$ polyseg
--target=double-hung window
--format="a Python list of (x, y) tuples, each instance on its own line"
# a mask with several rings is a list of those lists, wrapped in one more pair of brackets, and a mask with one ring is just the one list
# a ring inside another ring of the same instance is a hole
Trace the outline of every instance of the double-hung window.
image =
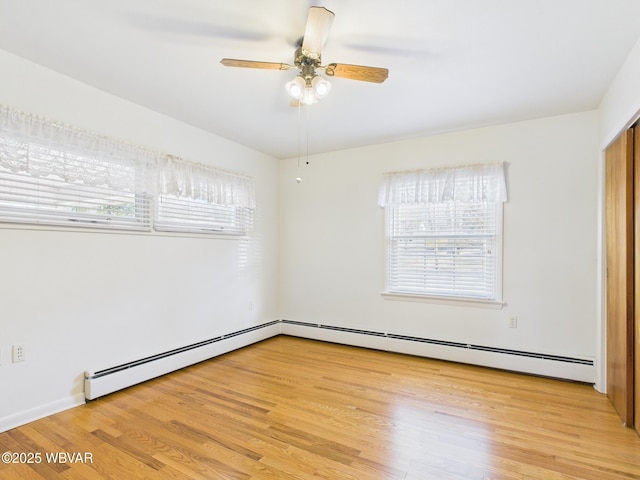
[(380, 192), (380, 205), (385, 208), (387, 227), (387, 275), (385, 293), (399, 295), (479, 301), (501, 303), (502, 211), (502, 205), (506, 198), (506, 192), (503, 165), (480, 165), (466, 167), (394, 173), (386, 174)]

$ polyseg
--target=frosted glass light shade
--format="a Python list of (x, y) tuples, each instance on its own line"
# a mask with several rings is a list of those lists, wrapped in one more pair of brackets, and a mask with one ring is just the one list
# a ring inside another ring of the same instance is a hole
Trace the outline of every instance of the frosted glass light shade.
[(311, 105), (318, 102), (318, 98), (316, 96), (312, 87), (308, 86), (304, 89), (302, 98), (300, 100), (301, 103), (307, 105)]
[(328, 95), (331, 89), (331, 83), (325, 79), (320, 76), (315, 76), (311, 82), (314, 93), (318, 100), (322, 99)]
[(291, 97), (297, 100), (302, 99), (305, 89), (305, 83), (304, 79), (298, 76), (291, 81), (286, 84), (287, 91)]

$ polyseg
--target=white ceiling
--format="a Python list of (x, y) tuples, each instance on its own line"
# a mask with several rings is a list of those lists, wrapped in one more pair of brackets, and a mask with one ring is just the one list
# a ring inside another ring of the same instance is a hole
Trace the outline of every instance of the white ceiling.
[(323, 152), (472, 127), (594, 109), (640, 35), (640, 0), (329, 0), (325, 1), (281, 0), (0, 0), (0, 48), (123, 98), (279, 158), (296, 157), (300, 138), (306, 149), (305, 127), (299, 136), (299, 111), (291, 107), (284, 85), (296, 72), (223, 67), (219, 62), (222, 57), (291, 63), (296, 41), (303, 33), (309, 5), (325, 6), (337, 15), (323, 51), (323, 64), (337, 62), (390, 68), (388, 81), (378, 84), (336, 78), (329, 97), (302, 111), (302, 125), (309, 121), (309, 153)]

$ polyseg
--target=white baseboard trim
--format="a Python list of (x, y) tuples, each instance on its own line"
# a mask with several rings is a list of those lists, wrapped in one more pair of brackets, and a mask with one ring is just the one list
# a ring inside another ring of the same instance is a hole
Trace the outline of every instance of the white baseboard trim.
[(596, 378), (595, 359), (586, 357), (576, 358), (563, 356), (474, 345), (469, 345), (453, 342), (407, 336), (383, 332), (370, 331), (282, 320), (282, 334), (348, 345), (450, 361), (542, 376), (593, 384)]
[(284, 320), (277, 320), (272, 322), (238, 331), (171, 352), (165, 357), (142, 359), (131, 364), (95, 371), (87, 371), (85, 375), (85, 392), (8, 416), (0, 418), (0, 433), (5, 431), (85, 403), (85, 399), (93, 399), (109, 393), (261, 341), (282, 334), (328, 342), (469, 364), (593, 384), (597, 375), (594, 358), (575, 358), (456, 343), (401, 335), (384, 332), (370, 331)]
[(0, 418), (0, 432), (4, 432), (42, 418), (70, 409), (85, 403), (85, 398), (83, 393), (79, 393), (72, 396), (68, 397), (46, 404), (8, 416)]
[(241, 330), (149, 357), (132, 361), (126, 364), (85, 372), (84, 389), (86, 399), (91, 400), (151, 379), (221, 355), (280, 334), (280, 321), (274, 321), (267, 324), (255, 326)]

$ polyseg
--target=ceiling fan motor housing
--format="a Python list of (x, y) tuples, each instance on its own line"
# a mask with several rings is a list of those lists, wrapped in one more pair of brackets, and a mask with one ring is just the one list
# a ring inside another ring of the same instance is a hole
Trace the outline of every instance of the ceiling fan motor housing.
[(310, 56), (303, 51), (302, 47), (298, 47), (295, 52), (294, 59), (294, 65), (298, 67), (301, 71), (302, 76), (306, 78), (309, 77), (313, 77), (315, 74), (315, 69), (321, 65), (321, 56), (319, 55), (315, 58)]

